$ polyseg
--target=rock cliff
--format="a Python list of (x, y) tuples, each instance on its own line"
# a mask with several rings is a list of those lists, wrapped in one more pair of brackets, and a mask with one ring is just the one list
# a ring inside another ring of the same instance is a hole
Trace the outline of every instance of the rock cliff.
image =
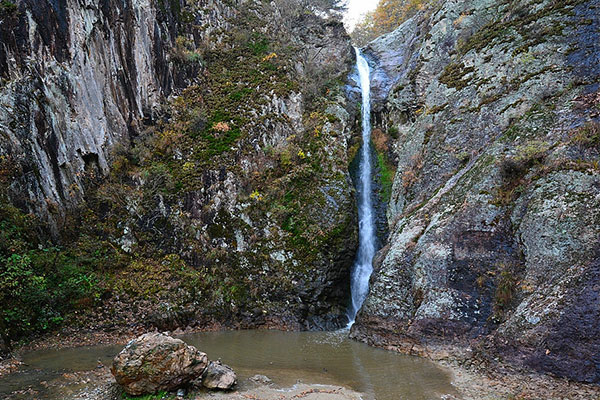
[(80, 201), (84, 193), (83, 173), (94, 168), (106, 175), (110, 167), (110, 152), (116, 143), (128, 143), (133, 136), (141, 131), (144, 119), (153, 120), (161, 102), (173, 90), (174, 78), (166, 49), (174, 42), (176, 29), (171, 10), (161, 13), (147, 1), (20, 1), (13, 9), (3, 10), (0, 32), (0, 74), (2, 78), (0, 120), (2, 135), (0, 154), (10, 158), (19, 168), (19, 175), (10, 188), (13, 201), (27, 206), (56, 225), (54, 213), (63, 214), (67, 208)]
[(373, 64), (374, 107), (380, 128), (396, 138), (391, 146), (399, 162), (388, 209), (390, 236), (387, 246), (380, 252), (368, 297), (352, 331), (352, 336), (369, 343), (422, 354), (438, 346), (450, 346), (452, 352), (492, 363), (501, 361), (586, 382), (600, 382), (598, 325), (600, 209), (600, 2), (594, 0), (444, 1), (404, 23), (397, 30), (372, 42), (364, 50)]
[[(143, 0), (24, 0), (2, 3), (0, 31), (0, 135), (1, 221), (5, 238), (0, 257), (7, 271), (10, 260), (23, 262), (23, 279), (36, 275), (55, 288), (64, 288), (83, 278), (87, 284), (73, 286), (74, 293), (29, 296), (25, 303), (9, 293), (5, 313), (15, 320), (2, 330), (13, 336), (48, 327), (63, 319), (65, 308), (84, 308), (97, 329), (140, 324), (169, 329), (190, 324), (267, 325), (294, 328), (325, 328), (344, 324), (350, 270), (357, 241), (354, 193), (349, 173), (355, 107), (348, 104), (343, 90), (354, 61), (350, 41), (338, 17), (298, 1)], [(56, 253), (62, 262), (43, 261), (42, 251)], [(66, 286), (58, 283), (73, 273), (75, 277)]]

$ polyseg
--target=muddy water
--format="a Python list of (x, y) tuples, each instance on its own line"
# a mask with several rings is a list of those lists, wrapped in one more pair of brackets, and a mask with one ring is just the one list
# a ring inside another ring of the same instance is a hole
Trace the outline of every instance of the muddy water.
[[(411, 399), (440, 399), (445, 394), (456, 394), (450, 383), (450, 378), (447, 373), (428, 361), (381, 350), (348, 340), (345, 333), (256, 331), (202, 333), (182, 337), (183, 340), (207, 353), (210, 359), (220, 359), (237, 371), (241, 390), (254, 386), (247, 378), (257, 374), (267, 375), (277, 387), (288, 387), (296, 383), (342, 385), (365, 394), (364, 399), (390, 400)], [(49, 382), (71, 379), (70, 385), (75, 389), (96, 384), (92, 381), (87, 383), (77, 382), (77, 371), (88, 371), (96, 369), (99, 360), (107, 365), (120, 350), (121, 346), (98, 346), (70, 349), (38, 351), (25, 355), (23, 361), (28, 365), (22, 371), (0, 379), (0, 399), (12, 392), (30, 387), (40, 394), (39, 398), (50, 399), (68, 398), (64, 386), (60, 391), (49, 389)], [(83, 380), (90, 379), (81, 374)]]

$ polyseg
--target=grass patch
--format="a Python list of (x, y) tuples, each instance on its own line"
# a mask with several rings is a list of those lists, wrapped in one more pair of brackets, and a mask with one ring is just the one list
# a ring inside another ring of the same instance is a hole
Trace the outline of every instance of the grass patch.
[(600, 123), (591, 121), (584, 125), (574, 130), (570, 133), (571, 141), (576, 144), (580, 145), (587, 148), (596, 147), (600, 146)]
[(135, 396), (128, 395), (127, 393), (123, 393), (121, 397), (124, 400), (166, 400), (175, 399), (176, 397), (177, 396), (167, 393), (169, 392), (163, 391), (159, 391), (158, 393), (145, 395)]
[(383, 154), (377, 151), (377, 162), (379, 173), (379, 177), (381, 185), (381, 197), (385, 203), (389, 202), (391, 195), (393, 182), (395, 174), (395, 170), (388, 162)]
[[(458, 90), (465, 88), (475, 77), (475, 70), (473, 66), (467, 67), (462, 63), (452, 63), (447, 65), (442, 73), (439, 78), (439, 81), (444, 84), (448, 87), (455, 88)], [(468, 78), (465, 77), (472, 72), (474, 74)]]
[(269, 49), (269, 40), (263, 35), (256, 33), (254, 33), (251, 38), (247, 45), (254, 55), (259, 56), (268, 53)]
[(4, 0), (0, 1), (0, 17), (2, 17), (10, 15), (16, 13), (18, 9), (18, 7), (16, 4), (9, 0)]
[(500, 322), (506, 319), (506, 315), (513, 305), (518, 286), (518, 281), (513, 267), (501, 264), (497, 267), (501, 272), (497, 275), (496, 286), (493, 302), (493, 313), (491, 317), (495, 322)]

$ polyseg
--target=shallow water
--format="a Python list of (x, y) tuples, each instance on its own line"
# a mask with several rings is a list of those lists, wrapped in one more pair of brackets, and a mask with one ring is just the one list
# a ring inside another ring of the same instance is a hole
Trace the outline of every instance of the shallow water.
[[(413, 399), (439, 399), (444, 394), (457, 394), (450, 383), (449, 375), (434, 364), (422, 359), (405, 356), (371, 347), (346, 339), (347, 332), (326, 333), (322, 332), (237, 331), (200, 333), (181, 337), (184, 341), (197, 347), (208, 354), (209, 359), (220, 359), (236, 370), (241, 389), (254, 386), (247, 379), (256, 374), (267, 375), (277, 387), (287, 387), (297, 383), (342, 385), (366, 394), (364, 399), (390, 400)], [(67, 349), (37, 351), (25, 355), (23, 361), (28, 365), (20, 372), (0, 379), (0, 399), (14, 391), (34, 387), (46, 399), (57, 399), (64, 395), (55, 394), (39, 382), (61, 378), (65, 372), (87, 371), (95, 368), (99, 360), (108, 365), (123, 346), (97, 346)]]

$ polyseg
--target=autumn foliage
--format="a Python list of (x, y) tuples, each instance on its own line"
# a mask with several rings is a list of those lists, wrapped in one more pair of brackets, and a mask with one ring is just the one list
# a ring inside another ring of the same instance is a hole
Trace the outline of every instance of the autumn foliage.
[(361, 47), (379, 36), (392, 31), (409, 18), (416, 14), (417, 12), (426, 8), (436, 0), (381, 0), (375, 10), (365, 15), (364, 19), (360, 22), (350, 34), (355, 44)]

